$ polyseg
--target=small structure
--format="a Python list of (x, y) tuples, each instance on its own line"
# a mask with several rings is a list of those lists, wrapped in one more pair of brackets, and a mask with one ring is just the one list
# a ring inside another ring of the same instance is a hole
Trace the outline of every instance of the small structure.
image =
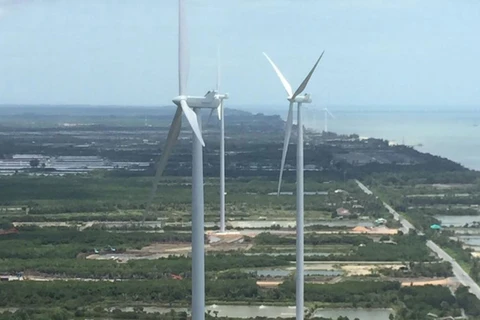
[(440, 225), (436, 224), (432, 224), (430, 227), (430, 229), (435, 230), (441, 230), (442, 228)]
[(340, 208), (336, 209), (336, 212), (339, 217), (347, 217), (351, 216), (351, 214), (349, 210), (345, 208), (341, 207), (343, 208)]
[(397, 242), (390, 240), (386, 240), (388, 241), (381, 241), (382, 244), (386, 244), (397, 245)]
[(183, 277), (179, 275), (172, 273), (170, 275), (172, 279), (177, 280), (183, 280)]
[(374, 221), (375, 225), (385, 225), (387, 222), (387, 220), (383, 218), (380, 218)]

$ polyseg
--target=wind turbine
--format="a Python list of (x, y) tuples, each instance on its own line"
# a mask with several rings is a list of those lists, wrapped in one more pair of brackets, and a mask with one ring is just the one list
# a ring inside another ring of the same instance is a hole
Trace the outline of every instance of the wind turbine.
[(335, 117), (325, 106), (324, 111), (324, 132), (327, 133), (328, 131), (328, 119), (329, 115), (332, 119), (335, 119)]
[(309, 81), (324, 53), (323, 51), (311, 70), (294, 93), (291, 86), (278, 68), (265, 52), (263, 53), (272, 66), (283, 85), (288, 95), (287, 100), (290, 102), (286, 125), (281, 164), (278, 188), (277, 194), (280, 195), (281, 184), (287, 151), (293, 124), (293, 105), (297, 102), (297, 128), (298, 132), (297, 136), (298, 140), (297, 145), (297, 159), (296, 169), (297, 175), (296, 188), (297, 211), (296, 218), (296, 311), (296, 320), (304, 320), (304, 171), (303, 148), (303, 127), (301, 110), (302, 104), (312, 102), (310, 94), (300, 95), (305, 89)]
[(192, 309), (192, 320), (205, 320), (205, 287), (204, 212), (203, 147), (205, 145), (202, 135), (201, 108), (217, 109), (221, 103), (221, 95), (214, 91), (210, 91), (204, 96), (187, 96), (188, 59), (185, 8), (185, 0), (179, 0), (179, 38), (178, 61), (179, 95), (172, 100), (177, 107), (176, 112), (169, 131), (164, 149), (160, 158), (156, 164), (156, 172), (151, 191), (145, 211), (148, 212), (156, 192), (160, 178), (165, 168), (173, 147), (178, 138), (181, 129), (182, 115), (184, 114), (193, 132), (192, 139)]
[(218, 63), (217, 83), (217, 87), (216, 89), (217, 93), (216, 98), (220, 100), (219, 106), (217, 107), (218, 117), (220, 121), (220, 231), (225, 233), (225, 138), (224, 109), (223, 100), (228, 98), (228, 94), (219, 94), (220, 80), (220, 64)]
[[(217, 108), (217, 112), (218, 118), (220, 122), (220, 193), (220, 232), (224, 233), (226, 229), (225, 224), (225, 138), (224, 115), (224, 111), (223, 100), (228, 99), (228, 94), (220, 94), (220, 79), (221, 75), (220, 68), (220, 51), (218, 48), (217, 53), (217, 70), (216, 97), (220, 102)], [(208, 117), (208, 123), (214, 111), (212, 108), (209, 118)]]

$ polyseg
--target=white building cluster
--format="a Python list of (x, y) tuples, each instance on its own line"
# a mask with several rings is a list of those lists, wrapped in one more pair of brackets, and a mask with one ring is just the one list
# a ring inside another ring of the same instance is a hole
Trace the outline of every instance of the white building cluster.
[(139, 170), (143, 170), (150, 165), (148, 162), (113, 162), (107, 159), (97, 156), (49, 156), (34, 154), (16, 154), (6, 159), (0, 159), (0, 174), (6, 175), (15, 173), (24, 170), (30, 169), (35, 167), (45, 169), (45, 173), (59, 174), (72, 173), (83, 173), (100, 169), (104, 170), (123, 169), (134, 171)]

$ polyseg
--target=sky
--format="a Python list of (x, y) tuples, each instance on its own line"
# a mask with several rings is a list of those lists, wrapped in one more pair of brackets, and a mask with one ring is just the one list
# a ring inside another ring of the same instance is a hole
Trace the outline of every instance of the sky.
[[(480, 26), (480, 1), (473, 0), (186, 0), (190, 54), (189, 95), (202, 95), (216, 85), (217, 46), (221, 52), (221, 90), (230, 94), (229, 106), (256, 105), (278, 105), (287, 103), (285, 91), (262, 53), (266, 51), (276, 63), (294, 88), (299, 85), (323, 50), (325, 54), (306, 90), (317, 104), (328, 106), (480, 106), (480, 42), (477, 37)], [(177, 58), (178, 7), (175, 0), (0, 0), (0, 104), (168, 105), (178, 93)]]

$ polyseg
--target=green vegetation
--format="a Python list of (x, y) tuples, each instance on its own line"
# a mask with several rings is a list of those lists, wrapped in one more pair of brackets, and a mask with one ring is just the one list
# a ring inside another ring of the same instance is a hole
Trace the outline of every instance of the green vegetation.
[[(480, 260), (472, 256), (472, 249), (465, 247), (463, 242), (458, 239), (454, 240), (456, 235), (454, 229), (438, 231), (430, 228), (432, 224), (442, 224), (434, 215), (444, 215), (457, 216), (470, 215), (474, 216), (479, 215), (480, 211), (470, 205), (477, 205), (480, 198), (480, 172), (467, 171), (469, 172), (445, 172), (434, 177), (428, 174), (408, 175), (386, 174), (377, 174), (368, 181), (376, 186), (376, 190), (398, 211), (402, 212), (409, 221), (428, 238), (440, 246), (461, 265), (464, 270), (478, 283), (480, 282)], [(478, 222), (470, 224), (463, 227), (478, 227)], [(381, 187), (382, 182), (388, 185)], [(413, 197), (406, 197), (413, 194), (417, 195)]]
[(449, 277), (453, 276), (452, 267), (450, 263), (447, 262), (421, 263), (409, 262), (409, 270), (397, 270), (389, 268), (385, 268), (379, 269), (379, 272), (384, 275), (392, 277), (404, 277), (408, 278), (417, 277)]
[(457, 300), (459, 306), (463, 308), (468, 315), (475, 316), (480, 316), (480, 300), (476, 298), (473, 294), (470, 293), (466, 287), (459, 287), (455, 292), (455, 296)]
[[(110, 260), (86, 260), (85, 255), (93, 254), (94, 249), (110, 251), (110, 246), (115, 247), (115, 254), (124, 252), (128, 249), (140, 249), (145, 246), (154, 243), (183, 243), (189, 247), (191, 237), (189, 233), (175, 233), (171, 232), (159, 233), (132, 232), (122, 233), (87, 229), (81, 232), (75, 228), (59, 227), (44, 228), (32, 227), (21, 227), (18, 234), (4, 235), (0, 237), (0, 273), (15, 274), (19, 272), (57, 276), (102, 279), (158, 279), (168, 277), (171, 272), (188, 276), (191, 270), (191, 259), (184, 257), (175, 257), (153, 260), (130, 260), (126, 263), (120, 263)], [(292, 258), (283, 256), (275, 257), (265, 255), (255, 256), (246, 256), (242, 254), (218, 254), (206, 256), (206, 269), (210, 272), (239, 268), (252, 267), (265, 267), (287, 265)]]
[(455, 208), (444, 208), (446, 209), (438, 208), (416, 208), (416, 211), (419, 211), (421, 214), (430, 216), (437, 215), (461, 216), (475, 216), (480, 215), (480, 211), (478, 210), (473, 209), (469, 208), (461, 208), (463, 209)]
[[(19, 272), (76, 278), (101, 279), (160, 279), (169, 278), (171, 273), (179, 274), (185, 277), (189, 277), (191, 270), (191, 259), (182, 257), (171, 257), (154, 260), (130, 260), (125, 263), (120, 263), (110, 260), (61, 259), (37, 259), (33, 260), (21, 259), (0, 259), (0, 273), (4, 273), (15, 274)], [(284, 266), (288, 264), (289, 257), (275, 257), (264, 255), (257, 256), (231, 255), (218, 254), (206, 256), (206, 269), (209, 273), (231, 269), (259, 267), (265, 267)], [(214, 277), (213, 274), (208, 277)]]
[[(33, 308), (37, 306), (41, 307), (56, 306), (49, 312), (66, 312), (70, 314), (85, 315), (111, 305), (134, 305), (151, 304), (168, 306), (170, 303), (187, 302), (190, 291), (189, 281), (162, 280), (160, 281), (134, 281), (110, 283), (106, 282), (98, 282), (62, 281), (42, 283), (31, 282), (9, 283), (0, 283), (0, 306), (9, 307), (27, 304)], [(404, 305), (399, 310), (398, 319), (420, 319), (430, 312), (435, 312), (441, 315), (459, 315), (459, 307), (465, 308), (469, 314), (475, 315), (476, 302), (463, 288), (456, 291), (456, 299), (447, 288), (433, 286), (401, 288), (399, 282), (353, 281), (340, 282), (342, 283), (321, 285), (308, 283), (305, 287), (305, 298), (308, 302), (335, 305), (351, 304), (356, 307), (383, 307), (389, 305)], [(214, 281), (207, 281), (207, 296), (210, 301), (254, 301), (258, 303), (279, 302), (284, 301), (293, 302), (295, 297), (295, 282), (287, 282), (275, 289), (259, 290), (254, 280), (245, 279), (227, 280), (221, 279)]]
[[(357, 245), (369, 243), (374, 241), (366, 236), (360, 235), (328, 235), (306, 234), (304, 241), (305, 245), (309, 245), (318, 246), (330, 244), (344, 244)], [(282, 245), (295, 245), (296, 241), (295, 237), (284, 237), (273, 235), (269, 233), (262, 233), (254, 238), (254, 243), (257, 245), (269, 245), (273, 246)]]
[[(0, 240), (0, 274), (61, 279), (78, 278), (115, 281), (0, 281), (0, 306), (24, 308), (14, 313), (0, 314), (0, 319), (43, 320), (81, 320), (93, 318), (187, 320), (184, 312), (172, 312), (165, 315), (144, 313), (141, 308), (148, 305), (172, 307), (189, 305), (190, 299), (191, 258), (172, 256), (155, 260), (139, 259), (121, 263), (111, 260), (86, 260), (97, 248), (101, 254), (115, 248), (115, 255), (127, 254), (153, 244), (189, 244), (191, 215), (190, 142), (179, 140), (162, 180), (150, 214), (144, 218), (145, 203), (153, 173), (153, 165), (142, 172), (123, 170), (97, 171), (82, 175), (54, 176), (36, 176), (28, 174), (49, 174), (54, 171), (33, 160), (29, 168), (13, 175), (0, 177), (0, 207), (14, 206), (30, 210), (2, 211), (1, 229), (9, 229), (12, 222), (65, 222), (82, 226), (82, 231), (74, 227), (19, 227), (20, 234), (1, 235)], [(480, 175), (450, 161), (419, 152), (406, 146), (389, 147), (387, 141), (376, 139), (359, 141), (358, 136), (336, 137), (333, 145), (322, 136), (307, 131), (309, 141), (305, 149), (305, 162), (320, 170), (306, 172), (305, 190), (323, 192), (305, 197), (305, 218), (312, 221), (332, 220), (338, 207), (349, 209), (355, 218), (387, 218), (389, 227), (398, 227), (376, 196), (364, 194), (351, 178), (357, 178), (380, 190), (379, 194), (407, 215), (426, 235), (393, 236), (388, 243), (377, 242), (365, 235), (327, 234), (310, 234), (305, 237), (308, 252), (320, 254), (305, 260), (401, 261), (410, 265), (410, 271), (380, 270), (388, 276), (450, 276), (450, 265), (436, 261), (424, 243), (427, 238), (435, 238), (477, 277), (480, 263), (445, 233), (430, 233), (429, 225), (438, 221), (432, 216), (445, 212), (450, 203), (478, 204)], [(125, 110), (89, 111), (88, 115), (71, 107), (64, 115), (50, 109), (50, 116), (25, 114), (1, 116), (0, 158), (8, 158), (15, 153), (38, 153), (48, 155), (97, 155), (115, 161), (143, 161), (148, 163), (159, 156), (158, 135), (170, 122), (172, 113), (155, 109), (132, 113)], [(269, 221), (294, 220), (295, 196), (271, 196), (277, 187), (279, 150), (283, 133), (283, 121), (277, 116), (253, 115), (238, 112), (228, 122), (227, 150), (231, 151), (227, 165), (227, 215), (237, 220)], [(400, 320), (424, 319), (428, 311), (443, 315), (458, 315), (462, 306), (471, 315), (477, 314), (477, 300), (461, 287), (453, 297), (445, 287), (400, 287), (399, 282), (384, 282), (381, 278), (357, 277), (363, 281), (343, 281), (325, 284), (309, 283), (305, 285), (305, 296), (309, 306), (358, 307), (394, 307)], [(295, 287), (291, 277), (275, 289), (256, 286), (256, 275), (242, 272), (243, 269), (289, 267), (295, 259), (293, 249), (296, 239), (265, 233), (253, 239), (244, 237), (254, 252), (267, 254), (257, 256), (233, 252), (206, 255), (207, 300), (212, 303), (263, 304), (292, 304), (295, 298)], [(208, 223), (218, 221), (218, 137), (212, 125), (205, 133), (205, 211)], [(397, 154), (406, 159), (403, 165), (370, 163), (365, 165), (339, 160), (351, 152), (370, 156), (379, 152)], [(455, 186), (449, 191), (434, 190), (431, 183), (469, 183), (469, 188)], [(293, 192), (295, 188), (295, 173), (287, 170), (283, 190)], [(442, 211), (408, 207), (431, 203), (445, 203)], [(84, 222), (129, 221), (129, 226), (97, 224), (87, 227)], [(337, 231), (349, 228), (314, 225), (307, 230)], [(119, 306), (134, 306), (133, 313), (106, 309)], [(446, 197), (405, 197), (414, 194), (441, 194)], [(282, 251), (293, 253), (286, 256), (271, 256), (266, 253)], [(72, 128), (57, 125), (63, 122), (80, 124)], [(287, 164), (295, 163), (294, 153), (288, 153)], [(154, 127), (144, 126), (145, 113)], [(171, 280), (172, 273), (183, 276), (183, 280)], [(465, 197), (454, 196), (460, 191), (471, 195)], [(143, 218), (154, 223), (142, 225)], [(217, 318), (212, 312), (206, 319)]]
[[(17, 205), (30, 207), (29, 214), (4, 214), (3, 217), (12, 221), (65, 221), (69, 222), (104, 221), (139, 221), (143, 219), (146, 197), (149, 191), (151, 181), (149, 177), (139, 176), (126, 177), (107, 172), (95, 172), (87, 175), (58, 177), (54, 176), (40, 177), (17, 175), (0, 178), (0, 188), (6, 191), (0, 195), (0, 205)], [(265, 180), (254, 178), (239, 177), (227, 179), (226, 186), (228, 193), (227, 212), (234, 212), (237, 218), (256, 219), (261, 216), (267, 217), (272, 216), (276, 218), (290, 215), (295, 209), (295, 196), (276, 197), (268, 194), (276, 190), (276, 178)], [(324, 183), (312, 177), (306, 180), (306, 190), (328, 192), (328, 195), (309, 196), (305, 198), (306, 216), (313, 219), (330, 218), (335, 209), (342, 206), (360, 214), (367, 213), (373, 217), (383, 217), (387, 215), (380, 203), (373, 197), (363, 194), (353, 182), (343, 183)], [(190, 178), (167, 177), (162, 179), (158, 194), (154, 201), (152, 213), (145, 219), (152, 221), (158, 218), (165, 218), (171, 222), (190, 222), (190, 206), (191, 190), (184, 185), (190, 183)], [(218, 179), (205, 179), (205, 204), (207, 220), (214, 221), (218, 219)], [(284, 183), (284, 190), (294, 189), (294, 181)], [(346, 190), (348, 195), (334, 193), (338, 189)], [(362, 209), (352, 209), (354, 204), (361, 205)]]
[(0, 256), (4, 259), (30, 259), (41, 258), (48, 259), (53, 258), (72, 259), (77, 257), (81, 253), (93, 253), (95, 247), (101, 250), (109, 246), (113, 246), (117, 252), (123, 252), (128, 248), (140, 249), (145, 246), (152, 243), (163, 243), (167, 242), (171, 243), (180, 242), (189, 243), (192, 236), (188, 233), (174, 233), (170, 232), (160, 233), (131, 232), (125, 233), (117, 233), (105, 231), (88, 229), (81, 231), (75, 228), (63, 227), (59, 227), (41, 228), (33, 226), (19, 228), (19, 233), (7, 235), (0, 237)]
[[(364, 235), (305, 235), (305, 244), (314, 245), (321, 251), (321, 244), (344, 244), (355, 245), (351, 252), (344, 255), (314, 256), (305, 257), (305, 260), (343, 261), (433, 261), (434, 259), (429, 250), (426, 246), (424, 237), (414, 235), (400, 236), (393, 236), (392, 238), (395, 244), (374, 242)], [(282, 245), (295, 245), (295, 238), (282, 237), (266, 233), (262, 233), (254, 239), (256, 244), (265, 245), (273, 245), (276, 243)]]
[(428, 313), (433, 313), (441, 316), (460, 315), (459, 307), (455, 298), (447, 287), (432, 286), (429, 285), (421, 287), (404, 287), (400, 289), (399, 297), (406, 306), (399, 311), (398, 316), (401, 319), (425, 319), (425, 315)]

